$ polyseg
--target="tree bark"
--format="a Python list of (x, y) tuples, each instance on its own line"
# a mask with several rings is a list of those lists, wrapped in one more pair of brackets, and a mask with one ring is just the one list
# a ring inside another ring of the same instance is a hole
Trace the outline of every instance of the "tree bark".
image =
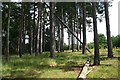
[[(76, 11), (75, 22), (76, 20), (76, 28), (77, 30), (76, 29), (77, 37), (79, 37), (79, 31), (78, 18), (78, 3), (75, 3)], [(78, 52), (79, 50), (80, 46), (79, 48), (79, 43), (77, 39), (77, 48)]]
[(58, 24), (58, 52), (60, 52), (60, 29), (61, 27), (59, 23)]
[(23, 38), (22, 34), (23, 22), (23, 2), (21, 6), (22, 6), (21, 17), (21, 19), (20, 24), (21, 24), (19, 28), (19, 35), (20, 39), (19, 46), (19, 56), (21, 59), (23, 52), (23, 48), (22, 50), (23, 46), (22, 36)]
[[(78, 36), (79, 33), (79, 29), (77, 24), (77, 37), (79, 37), (79, 34)], [(79, 52), (79, 43), (77, 39), (77, 49)]]
[(54, 17), (55, 9), (55, 3), (54, 2), (50, 2), (50, 42), (51, 40), (50, 47), (50, 56), (51, 58), (55, 58), (55, 15)]
[(106, 23), (106, 27), (107, 39), (108, 52), (108, 58), (113, 58), (112, 43), (110, 30), (109, 17), (108, 6), (108, 2), (104, 2), (105, 12), (105, 17)]
[[(61, 38), (60, 51), (63, 52), (64, 52), (64, 27), (61, 23)], [(63, 5), (61, 8), (61, 17), (62, 21), (64, 21), (63, 12)]]
[[(41, 55), (43, 48), (42, 50), (42, 45), (43, 35), (43, 30), (42, 32), (43, 28), (42, 18), (40, 21), (40, 37), (39, 46), (39, 50), (41, 51), (39, 51)], [(43, 13), (42, 12), (42, 14), (43, 14)]]
[(29, 2), (27, 8), (28, 6), (28, 19), (29, 31), (29, 50), (30, 56), (32, 54), (33, 50), (33, 46), (32, 43), (33, 45), (33, 40), (32, 36), (33, 32), (32, 32), (31, 19), (30, 8), (30, 4)]
[[(55, 15), (58, 20), (66, 27), (69, 31), (80, 43), (80, 44), (84, 44), (83, 43), (74, 33), (67, 25), (63, 22), (62, 21), (59, 17)], [(91, 52), (87, 46), (85, 47), (88, 52), (91, 53)]]
[(68, 30), (68, 49), (70, 50), (71, 49), (70, 38), (70, 32)]
[(43, 27), (43, 41), (42, 39), (43, 43), (43, 53), (45, 50), (45, 27), (47, 15), (45, 5), (44, 6), (44, 11), (43, 15), (44, 17), (43, 22), (44, 20)]
[(9, 1), (8, 6), (8, 18), (7, 31), (7, 48), (6, 52), (7, 50), (6, 55), (6, 61), (9, 61), (9, 33), (10, 21), (10, 5), (11, 3)]
[[(81, 39), (81, 31), (82, 33), (81, 28), (81, 22), (79, 22), (80, 32), (80, 41)], [(82, 49), (81, 45), (82, 46), (80, 43), (80, 50)]]
[(35, 32), (36, 28), (36, 24), (35, 19), (36, 13), (35, 15), (36, 10), (35, 5), (35, 1), (34, 4), (34, 16), (33, 23), (34, 21), (33, 33), (33, 53), (37, 52), (36, 51), (36, 46), (35, 48), (36, 42), (36, 36), (35, 34), (36, 30)]
[[(74, 52), (75, 46), (75, 44), (74, 35), (72, 35), (71, 39), (72, 43), (71, 41), (72, 45), (71, 43), (72, 47), (71, 45), (72, 51), (73, 52)], [(73, 29), (71, 29), (74, 34), (75, 34), (74, 29), (75, 26), (72, 24), (74, 24), (74, 20), (73, 22), (71, 18), (72, 23), (71, 21), (71, 28)]]
[(37, 37), (36, 41), (37, 39), (36, 44), (37, 42), (36, 46), (37, 50), (36, 48), (36, 55), (35, 53), (36, 57), (39, 53), (39, 47), (40, 47), (39, 43), (40, 39), (39, 41), (40, 37), (40, 26), (41, 14), (41, 3), (39, 1), (38, 6), (38, 20), (37, 33)]
[(40, 50), (40, 55), (43, 51), (43, 29), (44, 23), (43, 22), (44, 18), (43, 20), (44, 15), (43, 17), (44, 13), (43, 12), (43, 7), (41, 2), (41, 8), (40, 6), (41, 10), (41, 14), (40, 25), (40, 45), (39, 43), (40, 47), (39, 46)]
[(96, 18), (97, 20), (96, 15), (96, 2), (92, 2), (93, 8), (93, 22), (94, 36), (94, 48), (95, 46), (94, 53), (94, 65), (100, 65), (100, 61), (99, 50), (99, 44), (98, 37), (97, 26), (97, 22)]
[[(82, 25), (81, 27), (82, 23), (82, 18), (81, 20), (82, 16), (83, 15), (80, 15), (79, 21), (79, 25), (80, 33), (79, 31), (80, 37), (80, 41), (82, 37)], [(83, 14), (82, 13), (82, 9), (79, 9), (79, 14)], [(82, 49), (82, 45), (80, 43), (80, 51)]]
[(25, 47), (25, 41), (26, 29), (26, 5), (25, 7), (26, 3), (25, 2), (23, 3), (22, 4), (23, 8), (22, 6), (23, 14), (23, 34), (22, 32), (23, 36), (23, 44), (22, 42), (23, 49), (22, 47), (23, 51), (22, 49), (23, 52), (22, 52), (24, 55)]
[[(4, 50), (5, 49), (1, 47), (3, 47), (2, 38), (2, 17), (4, 16), (0, 16), (0, 56), (1, 54), (0, 59), (1, 63), (2, 61), (2, 53), (4, 53), (3, 49)], [(2, 15), (2, 11), (1, 10), (2, 10), (2, 6), (1, 6), (0, 7), (0, 15)], [(2, 4), (1, 2), (0, 5), (3, 5)], [(1, 67), (2, 67), (2, 66), (1, 65)], [(2, 73), (1, 74), (2, 76)]]
[(86, 47), (85, 49), (86, 45), (86, 3), (84, 1), (82, 6), (83, 8), (83, 41), (82, 50), (82, 54), (86, 54)]

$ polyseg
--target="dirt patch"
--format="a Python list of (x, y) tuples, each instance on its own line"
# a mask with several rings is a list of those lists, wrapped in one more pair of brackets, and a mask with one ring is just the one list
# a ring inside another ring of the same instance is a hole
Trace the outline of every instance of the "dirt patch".
[(72, 66), (71, 68), (74, 72), (78, 74), (81, 73), (83, 66)]

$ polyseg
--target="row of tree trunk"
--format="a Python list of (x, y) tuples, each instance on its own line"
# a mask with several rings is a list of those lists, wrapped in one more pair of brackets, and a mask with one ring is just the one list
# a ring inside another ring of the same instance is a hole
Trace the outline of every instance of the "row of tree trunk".
[[(19, 51), (19, 55), (21, 58), (23, 53), (24, 54), (25, 41), (26, 35), (27, 33), (29, 36), (29, 50), (28, 48), (30, 55), (33, 53), (35, 53), (36, 56), (44, 51), (45, 42), (44, 37), (45, 22), (43, 22), (44, 20), (45, 15), (43, 5), (40, 1), (37, 5), (38, 7), (37, 26), (36, 23), (35, 15), (36, 17), (35, 10), (36, 12), (35, 7), (36, 7), (34, 3), (34, 18), (33, 16), (34, 28), (36, 29), (33, 29), (32, 24), (30, 9), (30, 3), (27, 4), (23, 3), (22, 4), (21, 17), (20, 15), (21, 21), (21, 25), (19, 27), (19, 47), (18, 45)], [(58, 33), (58, 41), (59, 46), (58, 49), (58, 53), (59, 51), (63, 52), (64, 50), (64, 26), (67, 27), (68, 30), (68, 41), (70, 45), (70, 34), (72, 35), (71, 40), (72, 46), (72, 51), (74, 51), (74, 38), (76, 37), (77, 40), (80, 41), (80, 45), (82, 43), (82, 53), (85, 54), (86, 52), (86, 48), (89, 52), (89, 50), (86, 46), (86, 5), (85, 1), (82, 5), (82, 11), (83, 15), (82, 19), (83, 31), (83, 43), (81, 42), (81, 22), (77, 23), (76, 24), (76, 20), (80, 20), (79, 19), (74, 19), (74, 21), (71, 17), (68, 22), (71, 22), (67, 24), (71, 26), (69, 28), (66, 26), (67, 22), (65, 24), (65, 20), (63, 15), (64, 11), (63, 6), (61, 9), (61, 21), (58, 17), (58, 21), (62, 22), (61, 23), (61, 25), (59, 22)], [(50, 2), (50, 6), (47, 5), (48, 8), (49, 6), (50, 12), (50, 47), (50, 56), (51, 58), (55, 58), (55, 47), (56, 49), (55, 40), (55, 35), (56, 17), (57, 17), (55, 13), (55, 2)], [(99, 46), (98, 37), (97, 26), (96, 9), (96, 2), (92, 2), (93, 13), (92, 14), (93, 20), (94, 38), (94, 44), (95, 48), (94, 55), (94, 65), (99, 65), (100, 63)], [(108, 11), (108, 4), (106, 1), (104, 4), (105, 10), (106, 28), (107, 32), (107, 36), (108, 52), (108, 57), (111, 58), (113, 57), (112, 46), (110, 34), (110, 29)], [(9, 35), (10, 17), (10, 4), (9, 2), (8, 16), (7, 39), (7, 47), (6, 60), (9, 60)], [(80, 40), (78, 37), (78, 30), (77, 33), (77, 37), (75, 34), (76, 30), (75, 27), (80, 28)], [(78, 46), (77, 44), (77, 50), (79, 47)], [(77, 18), (78, 15), (76, 15), (76, 18)], [(28, 32), (27, 30), (28, 27)], [(79, 25), (80, 27), (78, 27)], [(77, 43), (78, 45), (78, 42)]]

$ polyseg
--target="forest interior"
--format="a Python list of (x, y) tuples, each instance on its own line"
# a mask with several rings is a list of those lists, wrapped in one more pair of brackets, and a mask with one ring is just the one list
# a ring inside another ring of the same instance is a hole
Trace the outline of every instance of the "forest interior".
[[(23, 0), (20, 2), (4, 2), (0, 3), (0, 9), (1, 7), (0, 15), (3, 17), (0, 17), (2, 19), (0, 29), (0, 41), (1, 43), (0, 48), (2, 53), (0, 59), (0, 76), (3, 80), (6, 79), (26, 79), (31, 80), (29, 79), (54, 80), (58, 79), (69, 80), (75, 80), (83, 78), (94, 80), (92, 79), (118, 80), (120, 79), (119, 73), (120, 69), (119, 65), (120, 41), (120, 33), (116, 36), (111, 36), (111, 30), (109, 14), (109, 9), (112, 5), (113, 0), (107, 0), (95, 2), (95, 1), (88, 2), (82, 1), (84, 2), (46, 2), (41, 0), (42, 2), (39, 1), (27, 2)], [(102, 22), (105, 18), (106, 37), (103, 33), (98, 33), (99, 30), (97, 24)], [(92, 35), (87, 35), (87, 31), (89, 32), (93, 32), (94, 39), (93, 42), (87, 43), (87, 37)], [(65, 41), (66, 36), (65, 31), (68, 37)], [(64, 42), (67, 41), (68, 43)]]

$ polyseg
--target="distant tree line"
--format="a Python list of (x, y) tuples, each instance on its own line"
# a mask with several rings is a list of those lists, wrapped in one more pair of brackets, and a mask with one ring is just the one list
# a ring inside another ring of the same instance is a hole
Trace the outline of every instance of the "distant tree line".
[[(99, 48), (107, 48), (107, 40), (104, 34), (98, 34), (99, 46)], [(90, 49), (93, 49), (94, 47), (94, 46), (93, 42), (91, 42), (87, 44)]]
[[(103, 35), (105, 34), (98, 34), (99, 38), (98, 37), (99, 41), (99, 44), (100, 48), (107, 48), (107, 40), (105, 36)], [(112, 38), (112, 47), (115, 48), (115, 47), (118, 48), (120, 47), (120, 35), (116, 35), (118, 36), (114, 36), (110, 37)], [(91, 42), (87, 44), (90, 49), (93, 49), (94, 48), (94, 44), (95, 43)]]
[(120, 35), (116, 35), (118, 36), (112, 36), (112, 41), (113, 47), (117, 47), (115, 48), (120, 47)]

